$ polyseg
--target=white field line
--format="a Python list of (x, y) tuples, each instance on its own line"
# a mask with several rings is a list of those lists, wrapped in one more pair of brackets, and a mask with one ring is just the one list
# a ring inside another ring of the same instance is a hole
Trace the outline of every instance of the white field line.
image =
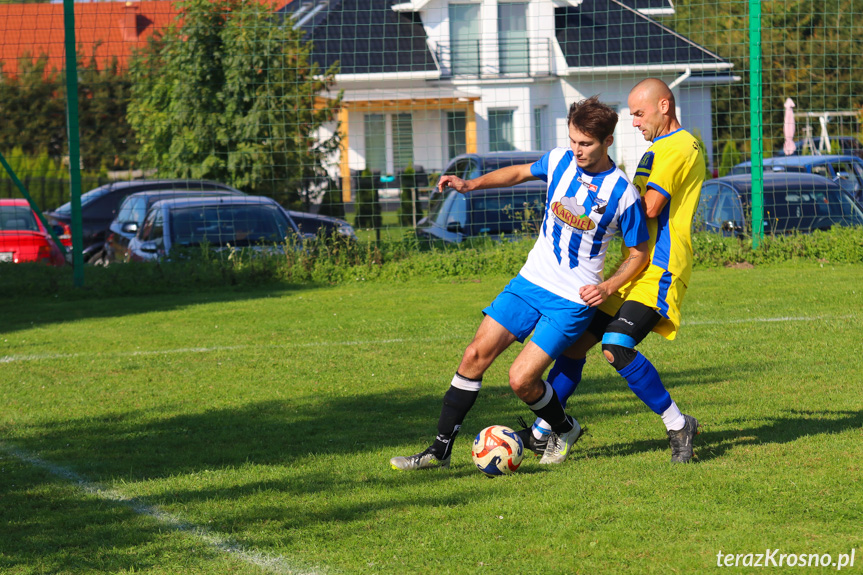
[[(83, 357), (128, 357), (157, 355), (206, 353), (247, 349), (254, 348), (303, 348), (333, 346), (383, 345), (397, 343), (403, 343), (410, 340), (400, 338), (396, 339), (332, 342), (328, 341), (261, 345), (247, 345), (200, 347), (181, 348), (162, 350), (140, 350), (125, 352), (112, 352), (101, 354), (48, 354), (14, 355), (0, 356), (0, 364), (28, 361), (49, 360)], [(441, 341), (438, 339), (426, 338), (424, 339), (411, 339), (410, 341), (421, 341), (426, 342)]]
[[(125, 357), (204, 353), (239, 350), (255, 348), (304, 348), (330, 346), (335, 347), (342, 347), (372, 345), (382, 345), (404, 343), (408, 341), (417, 342), (438, 342), (441, 338), (431, 338), (413, 339), (396, 338), (392, 339), (344, 341), (338, 342), (327, 341), (262, 345), (243, 345), (181, 348), (162, 350), (153, 350), (121, 352), (111, 352), (97, 355), (101, 357)], [(682, 325), (689, 326), (712, 325), (731, 325), (745, 323), (806, 322), (856, 318), (856, 315), (844, 315), (842, 316), (808, 316), (764, 318), (748, 318), (733, 320), (723, 320), (683, 321)], [(15, 355), (0, 356), (0, 364), (9, 363), (45, 360), (51, 360), (83, 357), (95, 357), (91, 352), (87, 354), (49, 354)]]
[(290, 564), (288, 560), (278, 555), (272, 555), (246, 549), (224, 536), (206, 531), (204, 528), (189, 523), (174, 515), (125, 495), (115, 489), (109, 489), (90, 481), (68, 469), (43, 460), (31, 454), (0, 442), (0, 451), (12, 456), (35, 467), (41, 468), (51, 474), (74, 484), (82, 491), (101, 500), (118, 504), (130, 509), (137, 514), (151, 518), (160, 524), (178, 532), (192, 536), (218, 552), (226, 554), (241, 561), (258, 567), (267, 572), (282, 574), (299, 574), (312, 575), (319, 571), (306, 571)]
[(820, 321), (840, 319), (852, 319), (857, 316), (851, 314), (840, 316), (814, 316), (810, 317), (806, 316), (792, 317), (760, 318), (749, 318), (734, 320), (714, 320), (692, 321), (683, 321), (681, 325), (729, 325), (745, 323), (761, 323), (784, 322), (793, 322)]

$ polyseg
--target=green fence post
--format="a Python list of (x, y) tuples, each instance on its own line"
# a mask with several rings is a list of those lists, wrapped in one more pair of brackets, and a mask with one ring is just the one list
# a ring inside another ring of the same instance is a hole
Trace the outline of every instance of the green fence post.
[(63, 255), (66, 256), (66, 249), (53, 229), (48, 223), (39, 207), (32, 198), (27, 189), (20, 180), (15, 172), (1, 152), (0, 155), (0, 163), (9, 175), (11, 180), (23, 196), (28, 202), (30, 206), (52, 238)]
[(763, 121), (762, 96), (762, 70), (761, 7), (760, 0), (749, 0), (749, 33), (750, 87), (751, 163), (752, 199), (752, 242), (753, 248), (759, 247), (764, 235), (763, 224)]
[(73, 282), (76, 287), (82, 287), (84, 282), (83, 265), (83, 241), (81, 203), (80, 144), (79, 129), (77, 55), (76, 51), (75, 32), (74, 0), (63, 0), (64, 12), (66, 71), (67, 105), (67, 123), (69, 150), (71, 206), (71, 228), (73, 252)]

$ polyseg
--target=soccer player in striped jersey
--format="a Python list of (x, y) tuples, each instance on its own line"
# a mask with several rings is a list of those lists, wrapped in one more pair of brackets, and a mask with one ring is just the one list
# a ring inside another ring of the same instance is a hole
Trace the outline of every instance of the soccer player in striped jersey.
[[(642, 197), (648, 218), (650, 263), (643, 271), (608, 297), (599, 308), (585, 334), (557, 360), (548, 378), (564, 406), (580, 381), (587, 351), (601, 341), (604, 355), (638, 397), (663, 420), (672, 451), (672, 462), (688, 462), (693, 456), (692, 440), (698, 432), (698, 421), (693, 417), (682, 413), (662, 383), (657, 369), (635, 348), (652, 330), (673, 341), (680, 326), (682, 301), (690, 279), (692, 264), (691, 228), (706, 170), (703, 153), (696, 139), (682, 128), (677, 118), (673, 93), (663, 81), (648, 77), (630, 91), (628, 102), (634, 125), (651, 144), (639, 163), (634, 181)], [(531, 428), (518, 432), (526, 446), (536, 453), (542, 453), (549, 428), (539, 417)]]
[[(639, 193), (608, 156), (618, 115), (595, 97), (571, 105), (568, 117), (569, 148), (555, 148), (533, 164), (506, 167), (468, 181), (445, 174), (437, 184), (442, 191), (446, 186), (462, 193), (478, 189), (506, 187), (537, 179), (547, 182), (547, 196), (540, 235), (519, 273), (484, 311), (484, 317), (445, 394), (434, 443), (416, 455), (393, 457), (390, 461), (393, 469), (410, 470), (449, 466), (454, 439), (480, 391), (483, 375), (495, 358), (517, 340), (522, 342), (532, 333), (531, 339), (523, 348), (509, 370), (509, 385), (536, 415), (549, 423), (550, 435), (540, 464), (563, 463), (581, 432), (578, 422), (566, 414), (552, 386), (541, 378), (552, 362), (584, 333), (600, 303), (631, 280), (647, 263), (648, 233)], [(614, 275), (602, 282), (602, 271), (609, 240), (618, 231), (622, 236), (627, 256)]]

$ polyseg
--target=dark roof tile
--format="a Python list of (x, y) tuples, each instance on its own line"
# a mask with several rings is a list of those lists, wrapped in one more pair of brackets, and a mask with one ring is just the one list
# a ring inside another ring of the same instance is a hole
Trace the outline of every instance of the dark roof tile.
[(412, 72), (437, 72), (437, 67), (426, 43), (426, 35), (418, 14), (407, 12), (394, 12), (390, 7), (395, 3), (391, 0), (331, 0), (313, 16), (309, 16), (322, 2), (296, 1), (289, 3), (282, 12), (289, 15), (298, 14), (296, 18), (306, 33), (306, 38), (313, 42), (313, 58), (323, 69), (339, 61), (339, 74), (362, 74)]
[(630, 7), (614, 0), (584, 0), (580, 6), (555, 8), (556, 36), (569, 66), (573, 68), (586, 67), (607, 67), (649, 65), (726, 64), (725, 60)]

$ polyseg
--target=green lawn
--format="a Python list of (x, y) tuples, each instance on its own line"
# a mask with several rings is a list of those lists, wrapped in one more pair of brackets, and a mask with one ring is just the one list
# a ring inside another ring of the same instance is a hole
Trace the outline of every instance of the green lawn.
[[(800, 265), (696, 271), (684, 309), (687, 324), (672, 344), (652, 335), (640, 348), (654, 361), (678, 405), (703, 423), (694, 464), (672, 467), (664, 427), (595, 351), (569, 409), (588, 430), (569, 461), (559, 466), (540, 466), (531, 458), (514, 476), (488, 480), (471, 465), (470, 438), (488, 424), (510, 425), (529, 412), (508, 389), (506, 373), (519, 345), (502, 356), (485, 377), (483, 390), (457, 444), (451, 469), (402, 474), (389, 468), (389, 457), (421, 451), (433, 436), (443, 394), (486, 305), (510, 278), (486, 277), (461, 282), (422, 280), (403, 283), (99, 300), (17, 299), (0, 311), (0, 573), (258, 573), (264, 565), (277, 572), (409, 573), (701, 573), (716, 569), (718, 553), (844, 554), (856, 549), (855, 573), (863, 566), (863, 384), (863, 273), (860, 266)], [(800, 572), (801, 568), (776, 567), (771, 572)]]

